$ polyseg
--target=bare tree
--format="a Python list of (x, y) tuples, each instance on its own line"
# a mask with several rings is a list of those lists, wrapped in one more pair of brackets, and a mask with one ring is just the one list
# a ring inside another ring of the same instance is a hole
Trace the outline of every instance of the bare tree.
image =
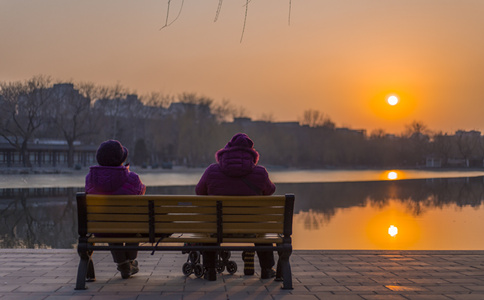
[(307, 125), (310, 127), (324, 127), (328, 128), (333, 129), (335, 128), (335, 124), (330, 120), (330, 118), (323, 113), (319, 111), (311, 109), (304, 111), (302, 118), (300, 120), (300, 124), (303, 125)]
[(443, 133), (444, 132), (439, 132), (433, 136), (432, 141), (432, 150), (434, 154), (438, 157), (442, 159), (443, 165), (447, 165), (449, 159), (453, 150), (453, 137)]
[(81, 137), (94, 133), (94, 128), (92, 127), (95, 123), (90, 113), (90, 98), (84, 97), (78, 90), (74, 89), (74, 85), (71, 83), (63, 83), (61, 84), (55, 84), (52, 90), (52, 94), (53, 100), (49, 110), (49, 114), (57, 128), (59, 130), (66, 141), (68, 146), (68, 153), (67, 157), (68, 167), (74, 167), (74, 142)]
[(260, 121), (273, 122), (275, 121), (275, 118), (273, 114), (271, 113), (263, 113), (259, 118)]
[(371, 140), (379, 139), (383, 139), (387, 135), (385, 131), (386, 130), (379, 128), (381, 129), (376, 129), (371, 132), (370, 137)]
[(460, 154), (465, 161), (466, 167), (470, 167), (470, 160), (475, 153), (478, 149), (480, 138), (480, 132), (474, 130), (470, 131), (458, 130), (455, 135), (457, 140), (457, 146)]
[(423, 163), (424, 158), (428, 154), (431, 131), (427, 127), (423, 122), (414, 121), (410, 124), (406, 125), (406, 129), (403, 134), (403, 138), (407, 141), (403, 146), (404, 147), (403, 151), (406, 154), (408, 162), (412, 162), (418, 165)]
[(238, 107), (230, 102), (228, 99), (223, 99), (221, 103), (212, 103), (211, 107), (211, 112), (215, 115), (218, 122), (230, 122), (235, 118), (239, 118), (248, 117), (249, 114), (245, 108), (241, 106)]
[(404, 135), (407, 137), (417, 137), (428, 136), (432, 133), (431, 132), (428, 128), (423, 122), (417, 121), (413, 121), (412, 123), (405, 126), (406, 130), (405, 128)]
[(24, 167), (32, 167), (28, 151), (28, 144), (34, 134), (41, 126), (45, 125), (46, 113), (51, 96), (49, 87), (51, 83), (50, 77), (39, 75), (32, 78), (23, 83), (21, 82), (0, 82), (0, 90), (2, 101), (0, 109), (2, 117), (1, 120), (0, 135), (20, 153)]
[(129, 103), (121, 100), (128, 98), (127, 97), (130, 93), (128, 89), (125, 88), (119, 84), (112, 86), (105, 86), (99, 87), (97, 91), (98, 95), (98, 99), (95, 101), (94, 108), (97, 110), (103, 111), (104, 115), (109, 119), (108, 130), (108, 136), (113, 139), (118, 139), (119, 131), (118, 133), (119, 121), (123, 113), (126, 113), (126, 104), (130, 104)]
[(141, 96), (140, 99), (142, 103), (148, 106), (155, 107), (168, 108), (170, 104), (174, 102), (174, 97), (170, 95), (166, 95), (159, 92), (151, 92), (151, 93)]

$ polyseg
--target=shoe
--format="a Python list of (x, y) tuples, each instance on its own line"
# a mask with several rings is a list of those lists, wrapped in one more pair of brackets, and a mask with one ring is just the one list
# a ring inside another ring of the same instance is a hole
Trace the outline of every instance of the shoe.
[(242, 258), (244, 262), (244, 275), (254, 275), (254, 260), (255, 252), (251, 251), (243, 251), (242, 254)]
[(261, 270), (261, 279), (267, 279), (274, 278), (276, 275), (276, 271), (272, 268), (265, 268)]
[(216, 271), (215, 269), (210, 269), (206, 270), (206, 271), (204, 275), (204, 279), (208, 280), (209, 281), (216, 281), (217, 278)]
[(121, 277), (124, 279), (128, 279), (131, 275), (131, 262), (129, 261), (125, 261), (125, 262), (117, 264), (117, 270), (121, 273)]
[(131, 267), (130, 271), (130, 275), (133, 275), (139, 272), (139, 269), (137, 260), (131, 260), (130, 263), (130, 267)]

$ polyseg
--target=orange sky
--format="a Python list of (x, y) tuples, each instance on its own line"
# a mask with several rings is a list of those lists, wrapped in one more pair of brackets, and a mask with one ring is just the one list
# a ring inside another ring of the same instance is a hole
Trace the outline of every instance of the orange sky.
[[(23, 0), (1, 0), (0, 5), (0, 81), (24, 80), (39, 74), (49, 75), (58, 80), (89, 81), (102, 85), (120, 84), (140, 94), (155, 91), (172, 94), (193, 92), (221, 101), (226, 98), (235, 105), (245, 107), (254, 120), (265, 114), (272, 114), (276, 121), (297, 121), (307, 109), (319, 110), (328, 115), (338, 126), (371, 130), (381, 128), (390, 133), (400, 133), (414, 120), (421, 121), (434, 131), (454, 132), (459, 129), (484, 131), (483, 103), (484, 87), (484, 17), (484, 0), (371, 0), (293, 1), (289, 23), (289, 0), (252, 0), (249, 5), (247, 23), (242, 42), (240, 40), (244, 22), (245, 0), (224, 0), (218, 21), (214, 22), (218, 0), (186, 0), (180, 17), (169, 27), (159, 30), (165, 23), (167, 0), (134, 1), (122, 0), (45, 1)], [(399, 95), (401, 103), (394, 107), (387, 106), (384, 98), (391, 94)], [(181, 0), (172, 0), (171, 19), (175, 17)]]

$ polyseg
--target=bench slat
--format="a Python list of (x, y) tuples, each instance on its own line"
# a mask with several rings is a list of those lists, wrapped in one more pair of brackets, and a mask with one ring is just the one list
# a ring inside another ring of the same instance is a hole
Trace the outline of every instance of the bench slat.
[(89, 233), (111, 233), (109, 232), (116, 233), (149, 233), (149, 228), (148, 223), (142, 222), (88, 222), (87, 229)]
[(200, 221), (214, 223), (218, 220), (216, 215), (194, 214), (171, 214), (169, 215), (156, 215), (155, 218), (155, 222), (165, 222), (184, 221)]
[(89, 214), (88, 212), (88, 219), (92, 221), (115, 221), (136, 222), (148, 222), (149, 218), (148, 214), (141, 215), (139, 214)]
[[(111, 195), (110, 198), (103, 195), (88, 195), (86, 198), (86, 202), (88, 206), (147, 206), (150, 196), (117, 195)], [(188, 201), (182, 201), (187, 199), (178, 199), (168, 198), (164, 200), (160, 200), (158, 197), (153, 199), (155, 207), (167, 207), (174, 206), (172, 207), (199, 206), (216, 206), (216, 200), (212, 199), (204, 199), (200, 197), (202, 199), (192, 199)]]
[(223, 211), (224, 214), (242, 214), (246, 215), (251, 214), (278, 214), (283, 215), (284, 213), (284, 208), (282, 207), (265, 207), (256, 209), (252, 207), (228, 207), (224, 206)]
[(141, 206), (146, 205), (149, 200), (153, 200), (156, 206), (161, 205), (165, 206), (169, 205), (176, 206), (210, 206), (217, 201), (224, 201), (224, 205), (229, 206), (284, 206), (285, 200), (285, 196), (237, 196), (238, 199), (229, 199), (225, 196), (199, 196), (196, 198), (192, 196), (174, 195), (145, 195), (141, 196), (137, 195), (90, 195), (86, 195), (86, 202), (89, 207), (89, 205), (126, 206), (126, 205)]
[(215, 206), (211, 207), (207, 207), (195, 206), (196, 207), (188, 206), (171, 206), (167, 207), (163, 206), (156, 206), (154, 209), (155, 214), (178, 213), (184, 213), (188, 214), (192, 213), (203, 214), (211, 213), (215, 214), (216, 212), (216, 208)]
[(137, 207), (131, 206), (92, 206), (92, 205), (87, 207), (87, 213), (105, 213), (132, 214), (146, 214), (148, 213), (148, 209), (147, 205), (145, 206), (140, 207), (136, 206)]
[(268, 198), (251, 199), (253, 198), (243, 199), (228, 199), (222, 200), (223, 202), (224, 207), (233, 206), (238, 206), (245, 207), (249, 206), (258, 207), (284, 207), (285, 199), (284, 197), (280, 198), (272, 197), (265, 196)]
[(271, 222), (281, 222), (281, 225), (284, 220), (284, 216), (282, 215), (224, 215), (223, 218), (223, 222), (254, 222), (258, 223)]

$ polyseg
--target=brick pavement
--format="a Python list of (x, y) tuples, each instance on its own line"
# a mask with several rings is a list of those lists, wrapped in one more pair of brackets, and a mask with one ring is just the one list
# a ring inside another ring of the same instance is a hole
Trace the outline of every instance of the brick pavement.
[(94, 253), (97, 282), (87, 283), (88, 289), (84, 291), (74, 291), (78, 260), (76, 250), (62, 250), (0, 249), (0, 300), (18, 299), (27, 300), (59, 300), (70, 299), (74, 300), (117, 299), (133, 300), (168, 299), (197, 299), (222, 300), (255, 299), (273, 300), (340, 299), (344, 300), (411, 299), (464, 299), (484, 299), (484, 251), (294, 251), (291, 260), (293, 274), (294, 290), (280, 290), (281, 283), (270, 280), (260, 280), (256, 263), (256, 276), (243, 276), (240, 253), (233, 253), (232, 257), (238, 264), (240, 270), (235, 275), (221, 274), (216, 282), (210, 282), (197, 278), (193, 275), (186, 277), (181, 273), (181, 267), (188, 257), (180, 253), (171, 252), (159, 252), (152, 256), (147, 252), (139, 252), (140, 272), (128, 280), (121, 279), (108, 252)]

